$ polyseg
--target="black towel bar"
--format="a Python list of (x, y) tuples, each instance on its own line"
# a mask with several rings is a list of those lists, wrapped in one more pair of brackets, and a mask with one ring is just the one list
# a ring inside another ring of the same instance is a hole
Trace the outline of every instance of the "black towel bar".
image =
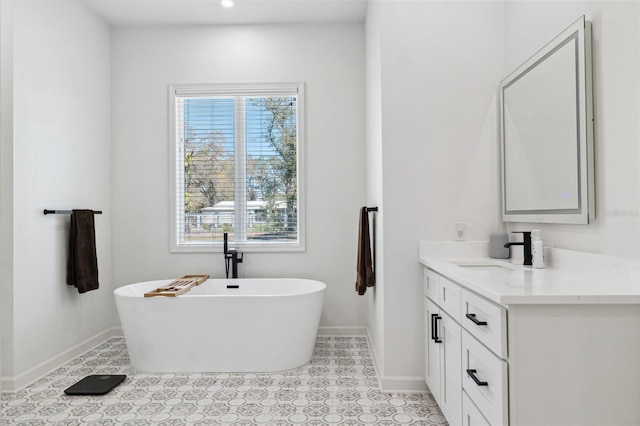
[[(374, 214), (372, 225), (372, 251), (372, 269), (375, 275), (376, 265), (376, 229), (375, 216)], [(378, 207), (376, 206), (374, 207), (365, 207), (367, 213), (372, 212), (378, 212)]]
[[(53, 214), (71, 214), (72, 212), (72, 210), (54, 210), (44, 209), (44, 215)], [(101, 214), (104, 212), (100, 211), (94, 211), (94, 214)]]

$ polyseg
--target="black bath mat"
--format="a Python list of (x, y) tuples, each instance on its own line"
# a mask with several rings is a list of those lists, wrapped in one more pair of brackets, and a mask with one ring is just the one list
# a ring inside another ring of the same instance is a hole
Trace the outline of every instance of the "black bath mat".
[(65, 394), (70, 395), (103, 395), (109, 392), (123, 381), (126, 377), (126, 375), (89, 375), (79, 381), (65, 390)]

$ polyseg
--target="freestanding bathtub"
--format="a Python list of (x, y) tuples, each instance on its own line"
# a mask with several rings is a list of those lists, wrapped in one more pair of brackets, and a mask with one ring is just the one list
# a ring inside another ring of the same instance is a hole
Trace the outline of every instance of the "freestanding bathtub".
[[(302, 279), (210, 279), (178, 297), (157, 296), (145, 298), (144, 293), (172, 282), (168, 280), (143, 282), (116, 288), (114, 294), (132, 366), (136, 369), (147, 372), (175, 373), (180, 372), (267, 372), (291, 369), (304, 364), (311, 359), (320, 318), (326, 284), (318, 281)], [(240, 288), (226, 288), (235, 284)]]

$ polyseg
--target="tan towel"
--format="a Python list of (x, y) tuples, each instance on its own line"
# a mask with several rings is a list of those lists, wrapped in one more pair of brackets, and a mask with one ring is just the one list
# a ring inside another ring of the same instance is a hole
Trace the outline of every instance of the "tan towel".
[(84, 293), (88, 291), (98, 289), (99, 285), (98, 278), (98, 269), (95, 238), (94, 213), (92, 210), (73, 210), (71, 215), (70, 230), (69, 255), (67, 269), (67, 284), (76, 286), (79, 293)]
[(360, 211), (359, 233), (358, 240), (357, 269), (357, 275), (355, 287), (359, 295), (364, 295), (367, 287), (371, 287), (375, 285), (375, 276), (372, 265), (371, 248), (369, 229), (368, 212), (366, 207), (362, 207)]

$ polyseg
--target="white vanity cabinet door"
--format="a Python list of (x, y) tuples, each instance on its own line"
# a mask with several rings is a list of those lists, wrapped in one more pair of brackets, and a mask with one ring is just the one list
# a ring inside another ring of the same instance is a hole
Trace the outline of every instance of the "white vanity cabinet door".
[(425, 297), (425, 326), (426, 334), (425, 350), (426, 354), (425, 361), (425, 380), (450, 425), (461, 425), (462, 407), (462, 390), (461, 327), (456, 321), (431, 300)]
[(433, 302), (439, 303), (440, 283), (439, 285), (440, 276), (436, 273), (428, 268), (424, 268), (424, 277), (423, 275), (424, 283), (424, 292), (426, 297), (430, 298)]
[(468, 290), (461, 289), (461, 323), (465, 329), (501, 358), (507, 358), (507, 312), (505, 308), (499, 306)]
[(466, 392), (463, 392), (463, 407), (462, 422), (462, 426), (492, 426), (486, 419), (475, 405), (467, 395)]
[(508, 425), (508, 388), (507, 363), (499, 358), (465, 330), (462, 333), (462, 367), (463, 371), (462, 386), (464, 390), (492, 426)]
[(435, 328), (436, 319), (439, 314), (439, 307), (425, 296), (425, 317), (424, 321), (425, 327), (425, 382), (436, 400), (440, 402), (440, 389), (441, 385), (440, 376), (440, 349), (439, 345), (436, 341), (437, 332)]
[(441, 276), (439, 280), (439, 306), (460, 324), (461, 319), (460, 317), (461, 305), (461, 287), (457, 284)]
[(460, 325), (445, 312), (441, 311), (439, 323), (438, 336), (442, 339), (441, 348), (441, 376), (440, 407), (451, 426), (461, 424), (462, 414), (462, 358), (461, 335), (462, 329)]

